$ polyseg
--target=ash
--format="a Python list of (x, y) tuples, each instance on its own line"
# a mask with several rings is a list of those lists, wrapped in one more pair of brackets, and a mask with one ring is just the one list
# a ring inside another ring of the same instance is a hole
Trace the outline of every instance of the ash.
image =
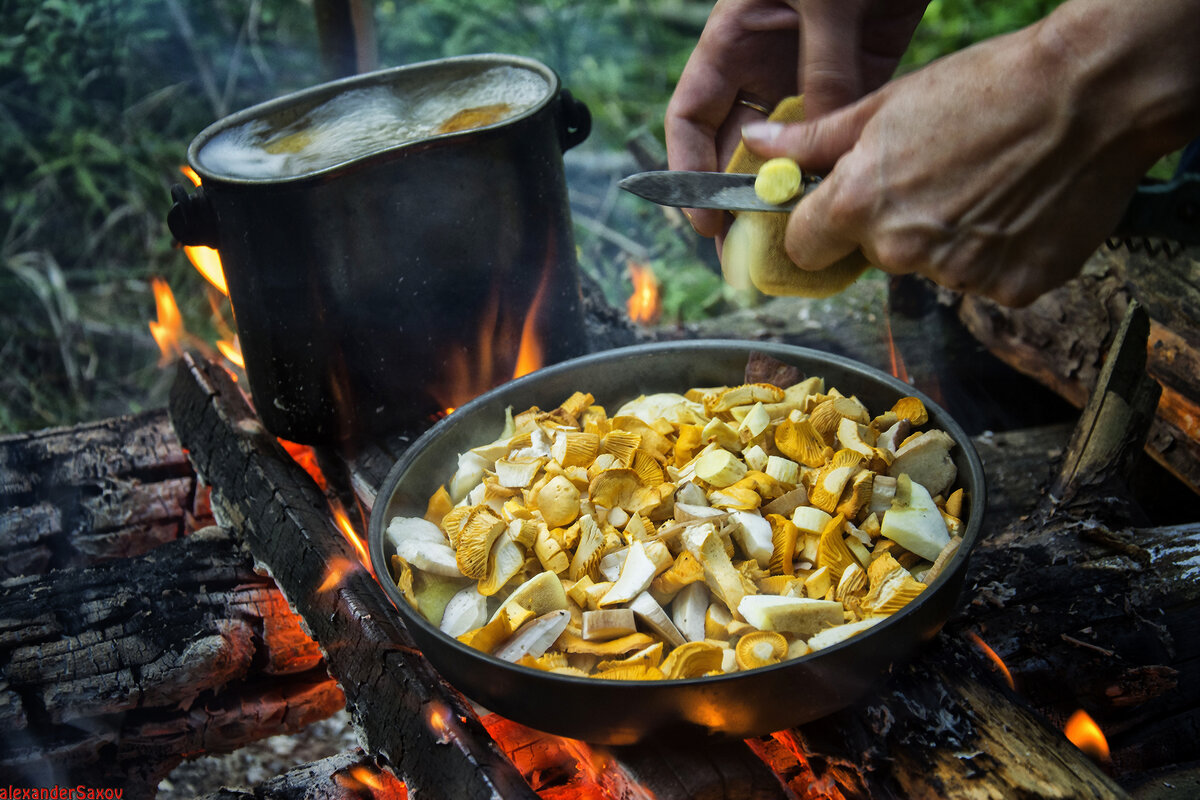
[(223, 788), (248, 790), (301, 764), (353, 750), (359, 746), (349, 715), (344, 709), (329, 718), (315, 723), (294, 734), (273, 736), (251, 744), (229, 754), (205, 756), (183, 762), (159, 783), (157, 800), (192, 800)]

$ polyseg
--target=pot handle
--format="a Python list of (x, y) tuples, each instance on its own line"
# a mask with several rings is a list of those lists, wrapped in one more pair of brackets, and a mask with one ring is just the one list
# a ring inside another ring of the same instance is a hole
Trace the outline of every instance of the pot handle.
[(584, 103), (574, 98), (570, 90), (565, 88), (560, 91), (558, 99), (559, 107), (559, 116), (561, 127), (559, 133), (560, 142), (563, 152), (583, 142), (590, 134), (592, 122), (590, 111)]
[(203, 186), (197, 187), (194, 194), (189, 195), (184, 185), (174, 184), (170, 191), (173, 202), (167, 216), (167, 225), (174, 237), (182, 244), (190, 246), (200, 246), (217, 247), (217, 225), (216, 216), (211, 204), (205, 193)]

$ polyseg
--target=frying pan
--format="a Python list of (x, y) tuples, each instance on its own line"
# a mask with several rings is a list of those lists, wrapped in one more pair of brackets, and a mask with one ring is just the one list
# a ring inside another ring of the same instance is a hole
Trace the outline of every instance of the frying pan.
[[(742, 738), (766, 734), (817, 719), (853, 703), (895, 662), (911, 657), (917, 647), (937, 634), (956, 604), (968, 558), (978, 538), (985, 501), (983, 466), (964, 431), (945, 411), (908, 384), (860, 363), (814, 350), (781, 344), (718, 340), (641, 344), (589, 355), (548, 367), (499, 387), (462, 406), (423, 435), (391, 469), (380, 490), (369, 521), (369, 545), (373, 568), (419, 647), (442, 676), (475, 702), (509, 719), (549, 733), (601, 744), (630, 744), (653, 736), (703, 733)], [(454, 473), (459, 453), (494, 440), (503, 428), (505, 407), (518, 412), (534, 405), (551, 410), (575, 391), (591, 392), (610, 411), (639, 394), (743, 383), (747, 359), (754, 351), (798, 367), (807, 376), (819, 376), (845, 394), (858, 396), (874, 414), (887, 409), (902, 395), (920, 396), (930, 415), (930, 426), (947, 432), (958, 444), (950, 451), (958, 468), (957, 484), (966, 490), (963, 542), (943, 573), (914, 601), (865, 632), (827, 649), (752, 671), (676, 681), (612, 681), (556, 674), (511, 664), (471, 648), (446, 635), (410, 607), (390, 578), (392, 547), (382, 535), (393, 516), (423, 516), (429, 496)]]

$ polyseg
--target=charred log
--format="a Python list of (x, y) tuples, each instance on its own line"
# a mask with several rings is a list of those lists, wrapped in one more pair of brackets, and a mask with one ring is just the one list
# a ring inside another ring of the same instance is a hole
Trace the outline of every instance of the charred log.
[(72, 427), (0, 437), (0, 577), (43, 573), (51, 567), (78, 567), (109, 559), (139, 555), (181, 536), (190, 518), (207, 514), (207, 508), (197, 505), (198, 494), (196, 478), (178, 444), (165, 410)]
[(360, 800), (365, 797), (403, 798), (407, 796), (407, 788), (389, 772), (381, 769), (369, 758), (360, 752), (340, 754), (299, 766), (278, 777), (269, 780), (251, 789), (224, 789), (204, 796), (199, 800)]
[[(185, 357), (172, 389), (171, 410), (176, 429), (198, 471), (214, 488), (213, 507), (219, 518), (236, 524), (258, 561), (269, 570), (324, 651), (331, 672), (338, 677), (365, 747), (381, 755), (412, 790), (459, 798), (535, 796), (481, 725), (466, 700), (438, 676), (412, 643), (385, 594), (335, 526), (322, 491), (263, 428), (226, 372), (220, 367)], [(323, 591), (333, 565), (346, 567)]]
[(157, 548), (147, 555), (88, 567), (9, 579), (0, 584), (0, 724), (7, 733), (0, 740), (0, 772), (27, 785), (123, 785), (132, 796), (150, 796), (158, 781), (187, 754), (230, 751), (265, 736), (294, 731), (333, 713), (343, 702), (340, 690), (324, 671), (319, 650), (304, 633), (269, 579), (254, 573), (252, 560), (229, 534), (214, 527)]

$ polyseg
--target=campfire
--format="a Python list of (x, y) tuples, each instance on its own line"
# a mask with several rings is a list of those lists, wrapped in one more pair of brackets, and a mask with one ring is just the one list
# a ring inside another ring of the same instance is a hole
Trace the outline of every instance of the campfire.
[[(175, 376), (169, 410), (0, 441), (6, 530), (21, 533), (3, 543), (9, 580), (0, 587), (7, 636), (0, 650), (0, 710), (10, 729), (0, 763), (28, 784), (118, 786), (144, 797), (184, 758), (230, 751), (274, 734), (297, 731), (348, 708), (361, 747), (281, 774), (258, 789), (260, 796), (618, 798), (781, 797), (1125, 796), (1122, 789), (1196, 758), (1189, 732), (1197, 700), (1193, 649), (1185, 635), (1195, 597), (1196, 504), (1178, 500), (1173, 518), (1147, 517), (1137, 505), (1143, 447), (1188, 484), (1188, 391), (1176, 380), (1163, 398), (1148, 372), (1167, 382), (1191, 356), (1185, 338), (1128, 301), (1102, 352), (1093, 353), (1087, 390), (1063, 389), (1076, 374), (1034, 354), (1047, 316), (1019, 316), (966, 299), (940, 297), (912, 316), (890, 312), (912, 285), (869, 295), (866, 315), (835, 309), (814, 325), (772, 328), (770, 309), (759, 310), (747, 338), (771, 339), (849, 353), (912, 383), (963, 417), (985, 462), (990, 503), (958, 608), (944, 630), (848, 708), (804, 725), (743, 740), (695, 737), (607, 747), (550, 735), (475, 706), (430, 667), (370, 569), (365, 523), (387, 470), (434, 419), (344, 448), (288, 442), (269, 432), (249, 395), (216, 251), (189, 246), (188, 255), (209, 282), (218, 341), (202, 342), (185, 328), (168, 286), (156, 280), (153, 334)], [(490, 313), (480, 315), (477, 338), (428, 387), (445, 415), (497, 383), (535, 371), (545, 363), (547, 342), (535, 322), (550, 294), (544, 273), (522, 318), (515, 364), (491, 356)], [(723, 336), (729, 317), (705, 327), (653, 328), (662, 306), (650, 267), (629, 263), (635, 290), (621, 313), (593, 297), (588, 325), (642, 340)], [(1085, 406), (1081, 416), (1019, 372), (981, 352), (968, 328), (1010, 363), (1038, 375), (1063, 375), (1055, 389)], [(1075, 304), (1060, 300), (1051, 317), (1068, 316)], [(1030, 342), (1013, 339), (1023, 323)]]

